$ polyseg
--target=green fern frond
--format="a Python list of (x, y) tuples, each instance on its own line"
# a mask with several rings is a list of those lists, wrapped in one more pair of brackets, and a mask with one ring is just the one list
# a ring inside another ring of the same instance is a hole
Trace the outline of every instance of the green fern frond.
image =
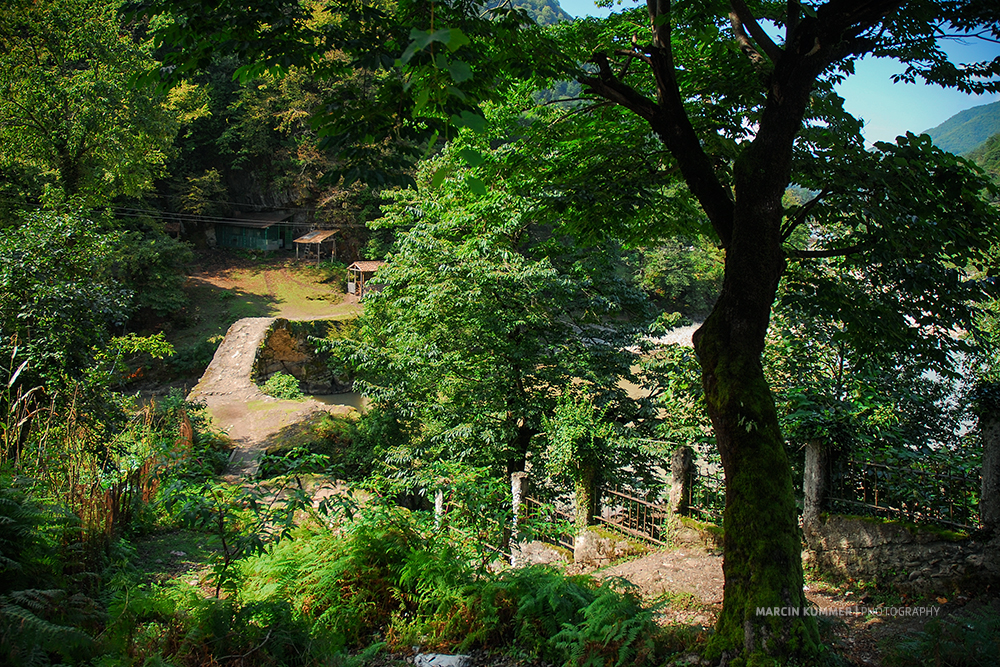
[(51, 621), (42, 617), (47, 611), (51, 614), (60, 611), (59, 604), (69, 601), (65, 591), (49, 590), (12, 591), (9, 595), (0, 596), (0, 657), (6, 655), (12, 664), (31, 664), (47, 653), (57, 653), (65, 657), (88, 651), (94, 647), (94, 640), (82, 630), (74, 626)]

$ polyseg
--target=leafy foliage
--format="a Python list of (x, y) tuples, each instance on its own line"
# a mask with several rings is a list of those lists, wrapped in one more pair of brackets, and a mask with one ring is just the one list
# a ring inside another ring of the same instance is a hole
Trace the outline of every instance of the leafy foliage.
[(74, 215), (45, 215), (30, 215), (20, 227), (0, 230), (0, 282), (4, 286), (0, 298), (0, 327), (6, 336), (2, 344), (4, 356), (9, 358), (15, 344), (19, 347), (21, 360), (29, 360), (29, 369), (18, 379), (29, 387), (44, 382), (58, 383), (63, 376), (78, 377), (91, 362), (94, 348), (107, 342), (113, 330), (122, 326), (130, 314), (133, 292), (115, 278), (113, 271), (121, 234), (98, 234), (92, 222)]
[(247, 572), (253, 585), (245, 590), (248, 601), (288, 598), (311, 626), (313, 636), (329, 636), (342, 647), (362, 647), (383, 636), (391, 648), (418, 644), (423, 650), (463, 652), (477, 647), (498, 648), (513, 645), (528, 653), (557, 664), (598, 664), (637, 665), (655, 661), (662, 651), (652, 614), (627, 592), (589, 579), (568, 577), (544, 568), (528, 568), (497, 575), (482, 573), (474, 577), (459, 544), (421, 528), (414, 516), (398, 510), (355, 518), (340, 537), (324, 532), (301, 534), (248, 564)]
[(188, 484), (180, 479), (165, 489), (163, 501), (169, 512), (175, 516), (181, 525), (210, 531), (219, 538), (222, 548), (213, 565), (216, 598), (224, 588), (230, 592), (237, 581), (232, 565), (239, 560), (262, 552), (268, 542), (276, 541), (287, 535), (293, 524), (295, 512), (306, 504), (306, 499), (300, 488), (286, 490), (283, 485), (267, 488), (256, 486), (249, 488), (224, 482), (208, 481), (200, 485)]
[(723, 262), (723, 253), (703, 237), (691, 240), (682, 237), (662, 241), (657, 246), (644, 249), (640, 285), (662, 302), (664, 309), (668, 312), (679, 312), (685, 316), (696, 319), (704, 319), (711, 310), (722, 284)]
[(281, 372), (277, 372), (270, 376), (260, 388), (262, 392), (270, 396), (284, 400), (300, 400), (304, 398), (304, 395), (300, 388), (298, 379), (293, 376)]
[(106, 662), (110, 664), (166, 664), (196, 667), (218, 660), (242, 655), (243, 664), (326, 665), (343, 664), (320, 638), (312, 637), (287, 600), (273, 599), (259, 603), (242, 604), (234, 599), (205, 598), (198, 589), (180, 582), (175, 582), (167, 586), (141, 585), (119, 593), (109, 607), (110, 620), (105, 635)]
[(50, 207), (60, 207), (72, 201), (93, 207), (106, 204), (120, 195), (137, 196), (151, 189), (153, 180), (165, 161), (175, 127), (159, 100), (131, 84), (130, 79), (153, 64), (149, 57), (120, 26), (117, 0), (52, 0), (46, 3), (12, 0), (0, 17), (0, 140), (5, 148), (0, 156), (1, 184), (8, 193), (33, 206), (41, 199)]
[(12, 667), (18, 667), (37, 664), (45, 664), (52, 653), (67, 661), (84, 659), (93, 654), (95, 646), (94, 639), (81, 629), (81, 625), (94, 625), (100, 617), (93, 600), (83, 595), (69, 595), (63, 590), (31, 590), (13, 591), (0, 597), (0, 656)]
[[(521, 466), (544, 415), (552, 412), (559, 394), (590, 390), (609, 420), (627, 423), (635, 419), (639, 407), (617, 383), (631, 376), (635, 353), (626, 349), (638, 330), (626, 317), (644, 318), (642, 295), (629, 282), (616, 244), (607, 243), (604, 252), (589, 252), (576, 247), (572, 239), (555, 235), (547, 227), (533, 225), (529, 206), (514, 192), (498, 191), (486, 200), (470, 196), (463, 186), (469, 175), (459, 172), (435, 189), (397, 193), (381, 224), (399, 229), (399, 250), (377, 275), (383, 290), (370, 296), (361, 323), (361, 344), (332, 343), (335, 355), (356, 372), (356, 387), (374, 400), (373, 408), (394, 417), (401, 444), (409, 446), (412, 463), (445, 457), (482, 465)], [(424, 174), (433, 178), (457, 168), (448, 162), (428, 167)]]

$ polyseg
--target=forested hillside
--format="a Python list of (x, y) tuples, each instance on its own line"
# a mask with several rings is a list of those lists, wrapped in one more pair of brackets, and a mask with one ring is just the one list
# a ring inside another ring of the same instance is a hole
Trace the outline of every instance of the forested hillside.
[[(466, 667), (858, 664), (970, 664), (995, 647), (995, 582), (988, 567), (944, 581), (957, 636), (904, 623), (912, 639), (880, 648), (867, 621), (831, 630), (807, 613), (822, 601), (841, 609), (870, 600), (907, 602), (909, 567), (885, 567), (869, 582), (802, 567), (803, 542), (844, 510), (909, 537), (908, 550), (932, 539), (979, 550), (962, 565), (988, 563), (1000, 549), (1000, 512), (981, 511), (989, 484), (959, 493), (971, 479), (993, 479), (987, 453), (1000, 384), (1000, 314), (992, 281), (1000, 242), (997, 187), (963, 160), (917, 135), (869, 148), (833, 86), (867, 52), (897, 57), (927, 80), (996, 92), (1000, 83), (990, 66), (957, 71), (935, 45), (942, 26), (998, 33), (993, 11), (978, 3), (930, 1), (901, 23), (894, 5), (848, 0), (800, 7), (795, 3), (616, 3), (610, 18), (572, 21), (555, 0), (425, 2), (330, 0), (9, 0), (0, 17), (0, 665), (232, 667), (438, 664), (445, 653)], [(606, 578), (607, 567), (649, 552), (651, 566), (635, 565), (629, 584)], [(1000, 135), (971, 154), (996, 179)], [(786, 33), (775, 42), (762, 21)]]
[(1000, 132), (992, 136), (973, 150), (968, 153), (968, 157), (986, 171), (995, 183), (1000, 184)]
[(990, 137), (1000, 131), (1000, 101), (989, 104), (975, 107), (959, 112), (938, 126), (925, 131), (932, 137), (938, 147), (956, 154), (964, 155), (975, 149)]
[(562, 21), (572, 21), (574, 18), (564, 11), (557, 0), (515, 0), (512, 4), (517, 7), (525, 9), (533, 19), (542, 25), (552, 25)]

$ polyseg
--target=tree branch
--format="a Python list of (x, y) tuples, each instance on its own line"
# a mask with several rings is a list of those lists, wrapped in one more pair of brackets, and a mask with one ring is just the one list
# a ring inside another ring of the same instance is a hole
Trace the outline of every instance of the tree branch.
[(798, 0), (787, 0), (786, 7), (786, 17), (785, 21), (786, 25), (785, 42), (790, 43), (792, 35), (799, 24), (800, 18), (800, 8)]
[(824, 197), (830, 194), (830, 189), (824, 188), (813, 198), (802, 206), (795, 217), (793, 217), (781, 232), (781, 241), (784, 242), (798, 226), (804, 222), (811, 211)]
[(708, 217), (723, 246), (727, 246), (732, 236), (734, 205), (730, 190), (720, 182), (714, 167), (689, 119), (675, 74), (673, 56), (670, 46), (670, 0), (647, 0), (654, 37), (654, 46), (645, 50), (654, 75), (657, 88), (657, 102), (653, 101), (622, 82), (613, 72), (606, 54), (596, 52), (591, 61), (598, 66), (597, 76), (578, 77), (579, 82), (588, 87), (593, 94), (629, 109), (648, 122), (678, 164), (684, 180)]
[(874, 241), (869, 241), (840, 249), (833, 249), (814, 251), (791, 249), (789, 253), (792, 257), (800, 259), (814, 259), (835, 257), (852, 255), (867, 251), (874, 247)]
[[(743, 27), (747, 29), (755, 42), (772, 63), (776, 63), (782, 52), (781, 48), (776, 45), (761, 27), (746, 4), (743, 0), (730, 0), (730, 6), (733, 11), (729, 15), (739, 38), (741, 32), (744, 36)], [(757, 50), (750, 45), (751, 48), (756, 54)], [(738, 29), (736, 24), (740, 24)]]
[(549, 124), (550, 127), (567, 119), (579, 114), (588, 113), (599, 108), (609, 107), (613, 104), (610, 100), (603, 102), (598, 102), (588, 106), (575, 109), (561, 116)]
[(671, 25), (669, 20), (670, 14), (670, 0), (647, 0), (647, 6), (649, 13), (653, 35), (653, 43), (657, 48), (670, 50), (670, 42)]
[(648, 121), (652, 121), (656, 112), (656, 104), (651, 100), (617, 79), (611, 69), (607, 56), (601, 53), (593, 55), (592, 61), (599, 67), (598, 77), (581, 77), (577, 80), (582, 84), (589, 87), (595, 94), (607, 100), (623, 106)]
[(767, 59), (758, 52), (749, 36), (744, 29), (741, 21), (736, 13), (731, 11), (729, 14), (731, 26), (742, 51), (751, 61), (755, 69), (761, 70), (767, 64)]

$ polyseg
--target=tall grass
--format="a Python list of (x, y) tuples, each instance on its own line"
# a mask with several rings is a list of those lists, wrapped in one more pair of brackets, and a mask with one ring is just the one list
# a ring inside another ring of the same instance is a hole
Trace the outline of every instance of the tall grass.
[(0, 470), (0, 664), (46, 664), (56, 657), (69, 661), (82, 660), (98, 648), (94, 638), (106, 619), (101, 599), (107, 566), (112, 561), (119, 536), (137, 533), (152, 523), (150, 502), (157, 493), (161, 471), (192, 460), (193, 431), (183, 402), (177, 395), (158, 408), (113, 396), (111, 402), (81, 400), (81, 391), (71, 392), (65, 401), (55, 396), (42, 403), (42, 390), (14, 393), (16, 376), (12, 373), (0, 401), (4, 448)]

